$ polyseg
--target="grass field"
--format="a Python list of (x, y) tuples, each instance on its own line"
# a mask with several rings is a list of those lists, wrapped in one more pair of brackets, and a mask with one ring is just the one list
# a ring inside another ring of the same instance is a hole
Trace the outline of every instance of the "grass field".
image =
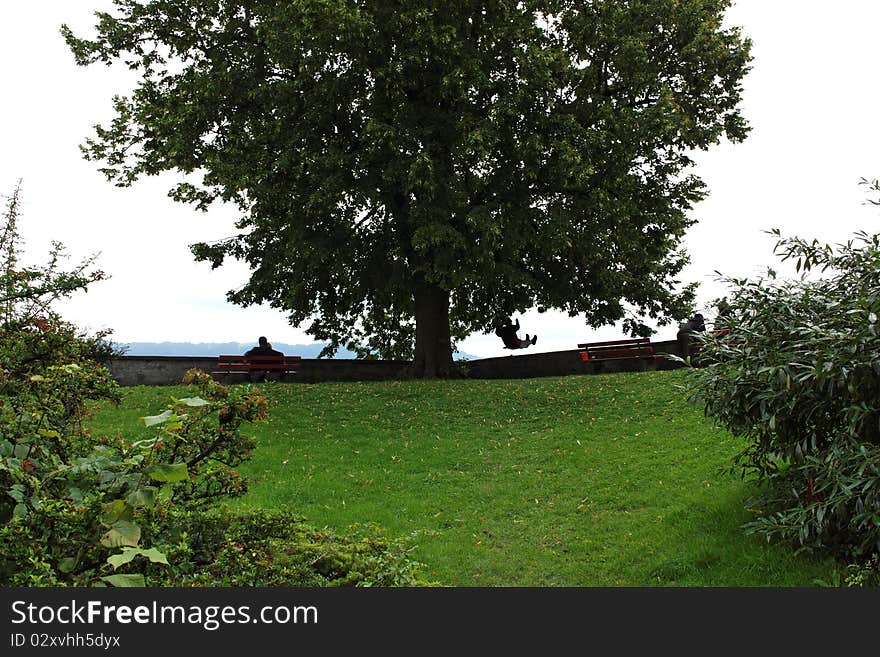
[[(729, 465), (738, 445), (730, 435), (716, 428), (684, 400), (679, 388), (683, 371), (523, 380), (297, 384), (262, 385), (270, 401), (270, 421), (249, 428), (259, 439), (253, 460), (240, 469), (251, 481), (250, 493), (230, 504), (236, 508), (291, 509), (305, 516), (312, 525), (342, 530), (354, 523), (377, 523), (393, 536), (412, 536), (414, 558), (424, 564), (424, 577), (447, 586), (812, 586), (818, 579), (829, 581), (835, 564), (744, 535), (739, 526), (750, 517), (744, 505), (749, 485), (718, 470)], [(102, 410), (93, 423), (96, 431), (138, 434), (137, 417), (158, 412), (180, 388), (125, 388), (122, 408)]]

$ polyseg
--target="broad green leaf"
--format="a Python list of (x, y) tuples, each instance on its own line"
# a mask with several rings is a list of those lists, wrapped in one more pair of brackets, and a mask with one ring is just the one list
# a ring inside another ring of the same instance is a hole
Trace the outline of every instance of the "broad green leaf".
[(154, 446), (160, 439), (159, 437), (154, 437), (152, 438), (144, 439), (132, 442), (130, 446), (137, 448), (147, 451), (153, 448)]
[(145, 550), (140, 550), (140, 555), (148, 558), (151, 562), (156, 563), (160, 563), (168, 565), (167, 557), (164, 553), (155, 548), (150, 548)]
[(121, 553), (113, 555), (107, 558), (107, 562), (115, 568), (131, 561), (138, 556), (142, 556), (154, 563), (160, 563), (168, 565), (167, 556), (156, 548), (150, 548), (145, 550), (139, 548), (125, 547)]
[(116, 569), (119, 566), (129, 562), (142, 552), (137, 548), (126, 547), (128, 548), (123, 548), (123, 552), (109, 556), (106, 561)]
[(199, 397), (190, 397), (177, 400), (178, 402), (190, 407), (200, 407), (210, 405), (210, 402), (206, 400)]
[(132, 509), (125, 501), (120, 499), (104, 505), (104, 512), (101, 518), (101, 522), (107, 527), (111, 527), (117, 522), (121, 520), (131, 520), (132, 514)]
[(146, 507), (150, 508), (154, 505), (157, 494), (157, 488), (150, 486), (137, 489), (128, 495), (127, 500), (128, 505), (134, 508)]
[(165, 423), (172, 417), (173, 413), (170, 409), (158, 415), (141, 417), (141, 419), (147, 427)]
[(16, 502), (20, 503), (24, 502), (26, 492), (26, 488), (21, 484), (15, 484), (9, 489), (8, 493)]
[(20, 503), (15, 505), (13, 512), (14, 517), (25, 517), (28, 513), (28, 509), (26, 505)]
[(62, 559), (59, 563), (58, 569), (63, 573), (70, 573), (75, 569), (78, 562), (77, 558), (71, 557), (67, 557)]
[(110, 584), (115, 587), (145, 587), (146, 585), (144, 576), (140, 574), (118, 574), (114, 575), (106, 576), (100, 578), (101, 580)]
[(160, 487), (157, 497), (164, 500), (169, 500), (173, 497), (174, 489), (173, 483), (167, 483)]
[(188, 475), (186, 464), (181, 462), (173, 464), (157, 464), (151, 467), (148, 471), (148, 473), (154, 481), (168, 482), (173, 482), (186, 479)]
[(107, 547), (136, 546), (140, 538), (141, 532), (140, 528), (135, 524), (127, 520), (119, 520), (113, 524), (109, 530), (100, 539), (101, 544)]

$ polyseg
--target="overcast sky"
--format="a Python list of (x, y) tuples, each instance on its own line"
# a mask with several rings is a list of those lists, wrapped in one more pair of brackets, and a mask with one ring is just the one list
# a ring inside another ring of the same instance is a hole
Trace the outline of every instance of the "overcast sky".
[[(133, 80), (128, 71), (100, 66), (78, 68), (58, 32), (62, 22), (85, 35), (94, 23), (92, 12), (110, 7), (108, 0), (0, 1), (0, 194), (9, 195), (18, 179), (23, 179), (23, 212), (21, 227), (31, 261), (45, 254), (51, 239), (63, 242), (74, 260), (99, 251), (99, 267), (112, 276), (63, 306), (64, 317), (90, 329), (112, 328), (115, 341), (251, 342), (263, 334), (279, 344), (313, 342), (302, 330), (289, 326), (284, 313), (266, 308), (240, 308), (225, 302), (225, 292), (244, 283), (248, 270), (239, 264), (212, 271), (207, 263), (194, 263), (188, 244), (233, 235), (234, 208), (217, 207), (204, 214), (166, 198), (174, 175), (146, 179), (129, 188), (115, 188), (98, 173), (96, 164), (82, 160), (78, 147), (97, 124), (110, 121), (112, 94), (126, 92)], [(741, 26), (754, 43), (752, 69), (746, 79), (742, 109), (753, 129), (744, 144), (721, 144), (697, 156), (696, 173), (706, 181), (710, 194), (691, 214), (699, 222), (690, 229), (685, 242), (692, 261), (682, 278), (700, 283), (699, 301), (704, 306), (725, 292), (715, 281), (715, 270), (734, 276), (755, 276), (774, 264), (771, 239), (762, 232), (775, 226), (787, 233), (833, 242), (847, 241), (858, 230), (877, 232), (880, 209), (866, 204), (868, 190), (858, 185), (860, 178), (880, 178), (880, 133), (877, 122), (880, 93), (880, 3), (876, 0), (738, 0), (728, 14), (728, 23)], [(534, 351), (573, 349), (579, 341), (623, 337), (617, 326), (590, 332), (580, 318), (531, 311), (520, 317), (523, 332), (539, 334)], [(473, 335), (458, 347), (477, 356), (508, 355), (495, 336)], [(674, 339), (676, 327), (661, 328), (655, 339)]]

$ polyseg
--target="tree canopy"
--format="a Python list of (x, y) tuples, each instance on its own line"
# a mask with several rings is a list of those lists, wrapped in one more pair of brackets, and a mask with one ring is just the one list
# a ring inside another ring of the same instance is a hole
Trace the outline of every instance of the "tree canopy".
[(250, 280), (228, 298), (243, 305), (265, 302), (289, 312), (290, 321), (334, 347), (352, 343), (384, 357), (413, 357), (417, 375), (444, 375), (451, 365), (451, 340), (492, 328), (494, 318), (536, 306), (583, 314), (587, 325), (598, 326), (626, 318), (630, 331), (643, 331), (646, 316), (661, 321), (685, 315), (694, 293), (675, 278), (688, 261), (679, 244), (690, 222), (686, 212), (704, 195), (704, 184), (688, 171), (691, 152), (726, 138), (741, 141), (748, 130), (738, 108), (751, 45), (738, 29), (721, 26), (729, 0), (530, 1), (492, 0), (245, 0), (115, 0), (115, 13), (99, 13), (95, 36), (83, 39), (61, 28), (79, 64), (121, 62), (143, 75), (131, 94), (114, 98), (116, 118), (87, 141), (84, 150), (117, 185), (172, 169), (189, 175), (170, 194), (205, 210), (216, 199), (237, 203), (242, 211), (235, 236), (215, 243), (193, 245), (195, 257), (219, 267), (228, 255), (251, 265)]

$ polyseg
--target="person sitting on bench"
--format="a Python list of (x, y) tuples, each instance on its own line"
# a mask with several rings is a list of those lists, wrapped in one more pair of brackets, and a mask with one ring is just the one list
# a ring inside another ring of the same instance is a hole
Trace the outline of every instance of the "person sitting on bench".
[(258, 345), (246, 351), (244, 355), (247, 357), (252, 356), (277, 356), (282, 357), (285, 355), (281, 352), (273, 349), (265, 336), (260, 336), (258, 339)]
[[(273, 349), (265, 336), (258, 337), (258, 346), (253, 347), (244, 353), (244, 357), (259, 356), (276, 356), (280, 358), (284, 357), (283, 353)], [(250, 374), (250, 378), (251, 382), (264, 381), (267, 379), (269, 372), (262, 370), (253, 370)]]
[(517, 335), (520, 325), (518, 319), (514, 325), (508, 316), (498, 326), (495, 332), (497, 336), (501, 338), (506, 348), (513, 349), (521, 349), (536, 344), (537, 339), (536, 335), (530, 338), (529, 334), (526, 334), (525, 339), (520, 339)]
[(679, 355), (685, 358), (690, 357), (691, 345), (698, 333), (706, 332), (704, 317), (701, 313), (698, 313), (684, 323), (680, 325), (677, 335), (677, 339)]

